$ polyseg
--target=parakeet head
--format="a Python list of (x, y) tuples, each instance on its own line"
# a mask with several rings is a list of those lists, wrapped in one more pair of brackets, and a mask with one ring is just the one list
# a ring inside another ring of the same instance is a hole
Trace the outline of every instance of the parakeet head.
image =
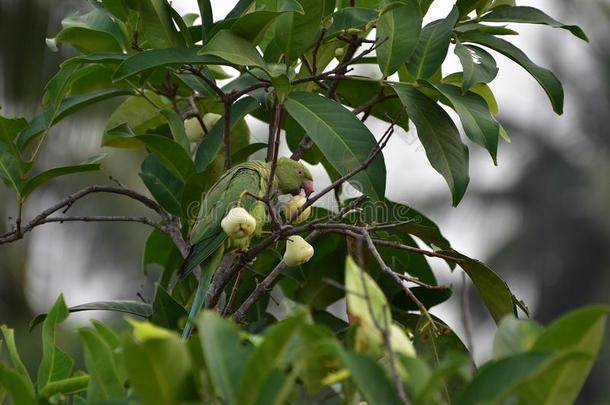
[(285, 157), (280, 157), (277, 164), (276, 175), (278, 179), (278, 183), (279, 189), (282, 194), (287, 194), (289, 193), (295, 195), (299, 194), (301, 189), (305, 190), (306, 195), (313, 193), (313, 185), (312, 176), (308, 169), (299, 162)]

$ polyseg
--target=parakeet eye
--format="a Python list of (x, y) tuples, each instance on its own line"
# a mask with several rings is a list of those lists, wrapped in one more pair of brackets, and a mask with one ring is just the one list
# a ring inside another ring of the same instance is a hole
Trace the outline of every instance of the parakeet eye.
[(302, 176), (303, 174), (303, 170), (300, 168), (298, 168), (297, 171), (297, 175)]

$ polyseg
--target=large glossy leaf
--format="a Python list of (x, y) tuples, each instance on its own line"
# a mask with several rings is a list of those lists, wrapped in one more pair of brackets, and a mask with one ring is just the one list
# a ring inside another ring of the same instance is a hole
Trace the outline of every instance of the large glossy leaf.
[(572, 311), (556, 320), (543, 331), (535, 342), (532, 349), (536, 351), (559, 351), (574, 350), (587, 355), (583, 358), (578, 359), (547, 370), (529, 382), (520, 391), (520, 396), (521, 403), (529, 405), (566, 405), (574, 403), (590, 371), (602, 345), (606, 328), (606, 323), (610, 308), (606, 307), (588, 307)]
[(119, 379), (117, 366), (115, 363), (112, 349), (99, 335), (94, 329), (88, 328), (83, 328), (79, 330), (79, 334), (84, 347), (85, 364), (91, 378), (88, 389), (87, 396), (88, 400), (93, 401), (105, 401), (118, 400), (122, 399), (124, 395), (123, 382)]
[(480, 369), (478, 374), (470, 383), (455, 403), (457, 405), (486, 404), (499, 403), (518, 388), (522, 384), (533, 378), (540, 373), (581, 358), (583, 356), (572, 353), (565, 353), (557, 354), (545, 352), (531, 352), (519, 354), (495, 361), (490, 362)]
[(40, 391), (50, 383), (67, 378), (71, 373), (73, 365), (73, 361), (70, 356), (56, 346), (56, 329), (58, 325), (67, 319), (69, 312), (62, 295), (60, 295), (44, 321), (42, 332), (42, 338), (43, 350), (41, 362), (38, 371), (37, 386)]
[(190, 157), (180, 145), (171, 139), (160, 135), (140, 135), (135, 138), (144, 144), (163, 164), (171, 173), (185, 183), (191, 175), (195, 174), (195, 167)]
[(408, 67), (411, 74), (417, 79), (426, 79), (432, 76), (441, 66), (446, 57), (453, 30), (458, 18), (458, 12), (456, 8), (453, 8), (450, 14), (444, 19), (431, 22), (422, 29), (417, 45), (408, 63)]
[(142, 42), (140, 45), (145, 48), (169, 48), (182, 45), (176, 28), (172, 20), (166, 0), (142, 0), (135, 3), (138, 11), (140, 32), (139, 33), (139, 38)]
[(192, 369), (193, 366), (187, 343), (169, 330), (160, 328), (151, 324), (142, 322), (131, 322), (134, 327), (134, 338), (129, 338), (124, 341), (123, 348), (126, 368), (130, 384), (136, 394), (144, 403), (152, 405), (168, 405), (194, 402), (196, 398)]
[(332, 24), (325, 34), (325, 38), (330, 38), (337, 35), (343, 31), (352, 28), (360, 29), (364, 28), (366, 24), (378, 17), (378, 11), (370, 8), (358, 7), (347, 7), (337, 10), (332, 16)]
[(105, 11), (98, 9), (93, 10), (81, 16), (72, 16), (65, 18), (62, 22), (63, 30), (59, 32), (55, 40), (60, 43), (68, 43), (83, 53), (102, 52), (119, 52), (124, 50), (126, 39), (118, 23), (114, 20)]
[[(246, 349), (241, 344), (240, 332), (235, 325), (228, 321), (220, 318), (215, 312), (204, 312), (197, 323), (202, 347), (208, 371), (212, 380), (225, 402), (235, 404), (238, 397), (239, 384), (249, 357)], [(218, 350), (221, 346), (224, 350)]]
[[(220, 151), (223, 144), (224, 126), (224, 119), (219, 119), (216, 123), (205, 136), (198, 148), (195, 155), (195, 165), (198, 172), (204, 171), (214, 160)], [(240, 121), (248, 114), (255, 110), (259, 105), (258, 101), (251, 97), (244, 97), (232, 105), (231, 112), (231, 130), (233, 130)]]
[(460, 40), (464, 42), (473, 42), (490, 48), (504, 55), (523, 67), (534, 77), (546, 92), (551, 102), (554, 111), (558, 114), (563, 114), (563, 107), (564, 95), (562, 85), (555, 75), (550, 71), (537, 65), (533, 62), (518, 48), (509, 42), (491, 35), (480, 33), (468, 32), (460, 35)]
[(172, 66), (177, 67), (186, 64), (216, 65), (226, 63), (224, 60), (212, 55), (198, 55), (196, 48), (168, 48), (164, 49), (157, 49), (147, 50), (136, 54), (123, 61), (115, 72), (113, 77), (115, 81), (123, 80), (131, 77), (137, 74), (152, 69), (167, 66)]
[[(69, 313), (85, 311), (110, 311), (124, 313), (141, 317), (146, 318), (150, 316), (152, 312), (152, 305), (138, 301), (118, 300), (116, 301), (100, 301), (83, 304), (68, 308)], [(44, 313), (36, 316), (30, 323), (30, 328), (33, 328), (45, 320), (48, 314)]]
[(392, 9), (384, 13), (379, 19), (376, 26), (376, 41), (382, 44), (376, 49), (376, 53), (379, 66), (382, 72), (385, 76), (389, 76), (397, 71), (399, 67), (407, 61), (417, 46), (421, 30), (422, 18), (419, 3), (415, 0), (402, 0), (403, 5)]
[(20, 150), (23, 150), (29, 143), (46, 130), (64, 118), (92, 104), (111, 98), (133, 94), (133, 91), (128, 89), (108, 89), (82, 95), (65, 98), (62, 102), (58, 109), (54, 112), (48, 109), (40, 115), (36, 116), (30, 123), (28, 127), (23, 130), (16, 139), (16, 143)]
[(458, 114), (465, 132), (468, 137), (474, 142), (487, 149), (493, 160), (497, 165), (496, 159), (500, 127), (499, 123), (493, 117), (485, 100), (477, 94), (470, 92), (462, 94), (460, 88), (449, 84), (433, 84), (433, 87), (437, 89), (447, 99)]
[(469, 182), (468, 167), (469, 161), (468, 148), (462, 142), (455, 124), (443, 109), (421, 92), (411, 85), (401, 84), (395, 84), (394, 88), (406, 109), (409, 116), (417, 128), (417, 134), (426, 152), (427, 157), (431, 164), (445, 179), (452, 193), (454, 206), (458, 205), (464, 195)]
[(575, 25), (567, 25), (560, 22), (551, 17), (542, 11), (533, 7), (523, 6), (513, 6), (511, 7), (499, 7), (482, 17), (482, 21), (499, 22), (505, 22), (526, 23), (547, 25), (556, 28), (561, 28), (569, 31), (577, 37), (588, 42), (587, 36), (581, 28)]
[(165, 167), (161, 160), (156, 156), (151, 154), (145, 158), (140, 169), (139, 175), (145, 185), (158, 203), (165, 209), (172, 214), (178, 216), (182, 216), (181, 198), (184, 188), (185, 183)]
[(345, 367), (349, 370), (351, 378), (368, 403), (373, 404), (383, 404), (392, 405), (401, 403), (400, 399), (397, 394), (396, 389), (391, 383), (389, 377), (379, 363), (369, 357), (355, 353), (341, 350), (340, 355), (341, 359)]
[[(345, 175), (360, 167), (377, 145), (374, 137), (365, 125), (349, 111), (336, 102), (319, 95), (301, 92), (293, 92), (286, 102), (286, 109), (312, 139), (332, 165), (340, 174)], [(384, 199), (386, 178), (385, 163), (381, 153), (373, 161), (367, 169), (352, 177), (350, 184), (375, 200)]]
[(281, 51), (289, 60), (293, 60), (297, 58), (315, 43), (319, 30), (324, 11), (324, 1), (316, 0), (298, 0), (305, 13), (290, 12), (281, 16), (276, 20), (275, 27), (275, 41)]
[(213, 37), (209, 41), (199, 52), (200, 55), (211, 55), (219, 57), (233, 64), (244, 66), (255, 66), (264, 68), (265, 62), (252, 43), (232, 32), (228, 30), (221, 30)]
[(23, 186), (21, 193), (21, 198), (24, 200), (34, 191), (40, 186), (55, 178), (72, 174), (92, 171), (96, 171), (100, 169), (100, 163), (83, 163), (78, 165), (66, 166), (54, 168), (43, 172), (29, 179)]
[(489, 83), (496, 77), (498, 70), (495, 59), (487, 52), (479, 47), (464, 45), (457, 43), (455, 49), (455, 53), (459, 58), (464, 71), (463, 76), (463, 84), (462, 88), (464, 92), (468, 91), (473, 85), (480, 83)]

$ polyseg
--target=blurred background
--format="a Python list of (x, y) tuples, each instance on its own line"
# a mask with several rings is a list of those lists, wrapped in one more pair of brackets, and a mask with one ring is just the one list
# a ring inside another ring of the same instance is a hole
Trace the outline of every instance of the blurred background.
[[(512, 144), (501, 143), (497, 168), (482, 148), (471, 148), (471, 184), (465, 198), (458, 208), (451, 208), (449, 193), (442, 178), (431, 169), (414, 133), (399, 133), (386, 150), (389, 198), (414, 205), (437, 222), (457, 250), (484, 261), (508, 281), (516, 295), (527, 303), (534, 319), (545, 324), (570, 309), (593, 303), (610, 304), (610, 105), (610, 0), (540, 0), (517, 3), (536, 6), (563, 22), (582, 26), (590, 38), (589, 45), (573, 37), (566, 31), (539, 26), (514, 26), (523, 36), (512, 38), (534, 61), (553, 70), (564, 84), (566, 95), (565, 115), (558, 117), (553, 112), (544, 93), (526, 72), (498, 54), (499, 76), (491, 85), (500, 104), (500, 119), (512, 138)], [(27, 325), (34, 314), (46, 311), (59, 293), (64, 293), (69, 306), (97, 300), (151, 298), (151, 281), (141, 272), (141, 254), (148, 229), (137, 224), (88, 224), (47, 224), (17, 243), (0, 246), (0, 323), (16, 327), (23, 354), (30, 366), (38, 363), (39, 329), (28, 333)], [(84, 0), (0, 0), (0, 104), (3, 116), (34, 116), (39, 110), (44, 84), (56, 71), (59, 63), (74, 54), (67, 46), (54, 53), (46, 47), (45, 38), (53, 37), (60, 29), (61, 18), (89, 7)], [(76, 163), (100, 152), (100, 140), (105, 121), (116, 104), (111, 101), (65, 120), (51, 132), (56, 141), (46, 144), (37, 169)], [(24, 215), (28, 218), (79, 188), (93, 182), (108, 183), (111, 175), (133, 189), (145, 191), (137, 175), (142, 156), (136, 151), (105, 150), (109, 155), (103, 162), (104, 171), (96, 175), (78, 175), (51, 182), (29, 201)], [(471, 313), (467, 316), (476, 360), (484, 360), (490, 351), (494, 327), (471, 288), (465, 289)], [(434, 310), (464, 337), (466, 331), (460, 302), (463, 288), (460, 272), (452, 273), (441, 263), (433, 262), (439, 280), (456, 286), (454, 298)], [(581, 404), (607, 404), (610, 392), (610, 338), (580, 399)], [(141, 208), (120, 197), (91, 196), (73, 208), (73, 214), (124, 215), (140, 213)], [(16, 207), (12, 193), (0, 186), (0, 234), (11, 229)], [(452, 2), (436, 1), (426, 20), (445, 16)], [(174, 5), (182, 14), (197, 11), (195, 0), (175, 0)], [(215, 18), (223, 17), (236, 1), (215, 1)], [(458, 59), (450, 54), (443, 71), (447, 74), (460, 69)], [(71, 327), (82, 325), (90, 317), (104, 314), (89, 314), (70, 317)], [(267, 139), (262, 125), (252, 121), (253, 138)], [(371, 119), (369, 126), (379, 135), (385, 127)], [(318, 184), (328, 180), (318, 175)]]

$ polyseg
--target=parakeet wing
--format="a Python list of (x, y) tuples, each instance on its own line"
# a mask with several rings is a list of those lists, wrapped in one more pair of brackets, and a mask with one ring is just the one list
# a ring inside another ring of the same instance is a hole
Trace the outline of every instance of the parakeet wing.
[(250, 212), (257, 202), (257, 200), (245, 194), (248, 192), (261, 197), (264, 193), (266, 186), (266, 178), (257, 167), (243, 164), (225, 173), (210, 189), (203, 200), (196, 223), (193, 228), (191, 236), (192, 249), (179, 273), (182, 278), (200, 264), (223, 244), (227, 237), (221, 227), (221, 222), (230, 209), (235, 207), (239, 204)]

